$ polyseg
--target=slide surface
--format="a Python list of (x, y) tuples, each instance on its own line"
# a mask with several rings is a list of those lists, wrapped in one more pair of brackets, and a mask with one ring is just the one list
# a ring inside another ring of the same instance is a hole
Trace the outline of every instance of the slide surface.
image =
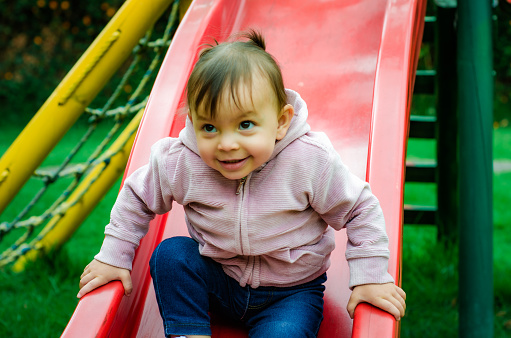
[[(384, 210), (391, 251), (389, 271), (400, 284), (402, 209), (405, 154), (410, 104), (425, 13), (425, 1), (417, 0), (322, 0), (194, 0), (176, 34), (155, 82), (126, 170), (126, 176), (148, 161), (151, 145), (163, 137), (176, 136), (185, 124), (181, 111), (186, 81), (195, 61), (201, 44), (211, 42), (213, 37), (221, 42), (232, 33), (248, 28), (260, 29), (266, 38), (267, 49), (281, 63), (286, 87), (298, 91), (308, 104), (311, 129), (327, 133), (343, 160), (356, 175), (369, 181)], [(148, 261), (155, 246), (164, 238), (187, 234), (182, 207), (176, 204), (169, 214), (156, 217), (137, 252), (132, 273), (134, 291), (130, 297), (123, 297), (121, 282), (113, 282), (85, 296), (79, 303), (64, 333), (63, 337), (163, 337), (163, 329), (149, 273)], [(326, 286), (324, 318), (318, 337), (390, 337), (399, 335), (399, 328), (392, 316), (366, 304), (357, 307), (355, 321), (350, 319), (345, 308), (350, 295), (348, 287), (349, 271), (344, 255), (346, 240), (345, 231), (339, 231)], [(219, 322), (213, 317), (213, 337), (247, 337), (243, 328)]]

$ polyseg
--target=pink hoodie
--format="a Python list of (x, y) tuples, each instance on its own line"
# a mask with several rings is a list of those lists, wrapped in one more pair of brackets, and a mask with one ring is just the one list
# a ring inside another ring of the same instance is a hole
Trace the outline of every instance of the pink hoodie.
[(222, 264), (225, 273), (239, 282), (241, 286), (292, 286), (311, 281), (326, 271), (330, 264), (330, 254), (335, 247), (333, 230), (347, 229), (348, 240), (346, 255), (350, 269), (350, 288), (360, 284), (393, 282), (387, 270), (389, 251), (383, 215), (378, 200), (371, 192), (368, 184), (349, 172), (325, 134), (312, 132), (306, 120), (308, 114), (306, 104), (296, 92), (287, 89), (288, 102), (294, 106), (295, 114), (287, 134), (276, 146), (271, 158), (267, 163), (251, 173), (243, 184), (238, 180), (229, 180), (203, 162), (198, 154), (194, 131), (189, 120), (178, 138), (164, 138), (153, 146), (149, 163), (136, 171), (127, 179), (112, 210), (110, 223), (105, 230), (106, 237), (100, 252), (95, 258), (107, 264), (130, 269), (136, 247), (147, 231), (149, 222), (155, 215), (169, 212), (174, 201), (184, 206), (189, 233), (199, 244), (200, 253)]

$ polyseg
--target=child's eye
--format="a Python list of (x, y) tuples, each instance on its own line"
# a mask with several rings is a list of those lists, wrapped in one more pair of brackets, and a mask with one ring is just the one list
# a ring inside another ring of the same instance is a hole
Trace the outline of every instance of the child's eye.
[(252, 128), (253, 126), (254, 128), (254, 123), (250, 121), (244, 121), (242, 122), (241, 122), (239, 127), (241, 131), (242, 130), (247, 130)]
[(205, 132), (209, 133), (213, 133), (216, 132), (216, 128), (213, 125), (209, 124), (205, 124), (202, 128)]

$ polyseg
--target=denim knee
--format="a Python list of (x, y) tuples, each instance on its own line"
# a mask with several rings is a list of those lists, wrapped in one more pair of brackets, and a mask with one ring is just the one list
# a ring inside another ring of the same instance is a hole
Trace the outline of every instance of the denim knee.
[(166, 268), (172, 270), (177, 269), (179, 272), (179, 268), (182, 264), (189, 265), (195, 261), (194, 257), (200, 255), (198, 249), (198, 243), (188, 237), (172, 237), (161, 242), (154, 251), (149, 262), (151, 274), (154, 278), (155, 269), (157, 268), (157, 261), (164, 261)]
[(200, 255), (197, 242), (187, 237), (174, 237), (162, 241), (154, 251), (150, 260), (150, 270), (156, 296), (166, 335), (211, 335), (208, 311), (209, 306), (206, 280), (207, 276), (207, 269)]
[(270, 288), (266, 291), (264, 287), (253, 290), (254, 294), (264, 292), (272, 292), (273, 297), (272, 304), (265, 308), (254, 312), (248, 313), (247, 319), (247, 323), (250, 329), (250, 338), (267, 338), (292, 337), (311, 338), (316, 336), (323, 318), (323, 296), (325, 288), (326, 273), (313, 281), (293, 287), (275, 288)]

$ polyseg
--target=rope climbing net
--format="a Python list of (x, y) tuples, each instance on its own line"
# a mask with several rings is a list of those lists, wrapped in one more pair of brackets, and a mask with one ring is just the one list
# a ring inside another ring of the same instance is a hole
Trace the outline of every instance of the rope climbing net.
[[(136, 131), (144, 108), (148, 100), (150, 88), (148, 84), (154, 80), (155, 74), (161, 64), (162, 56), (168, 47), (179, 22), (179, 0), (172, 3), (169, 14), (155, 24), (138, 43), (133, 50), (130, 60), (124, 68), (125, 72), (117, 77), (112, 93), (99, 108), (86, 107), (85, 111), (87, 124), (82, 135), (72, 149), (58, 165), (44, 167), (44, 164), (34, 172), (30, 181), (39, 180), (38, 186), (42, 186), (33, 193), (27, 204), (20, 207), (21, 202), (16, 202), (15, 208), (20, 211), (8, 221), (0, 221), (0, 247), (3, 251), (0, 255), (0, 267), (5, 266), (15, 261), (29, 251), (42, 249), (41, 241), (69, 211), (74, 206), (80, 202), (89, 189), (108, 167), (113, 157), (124, 148)], [(60, 181), (66, 182), (60, 190), (56, 199), (48, 198), (46, 193)], [(86, 160), (77, 161), (78, 153), (85, 154)], [(96, 136), (100, 132), (107, 133), (104, 137)], [(43, 211), (36, 213), (35, 208)], [(159, 38), (152, 37), (158, 34)]]

